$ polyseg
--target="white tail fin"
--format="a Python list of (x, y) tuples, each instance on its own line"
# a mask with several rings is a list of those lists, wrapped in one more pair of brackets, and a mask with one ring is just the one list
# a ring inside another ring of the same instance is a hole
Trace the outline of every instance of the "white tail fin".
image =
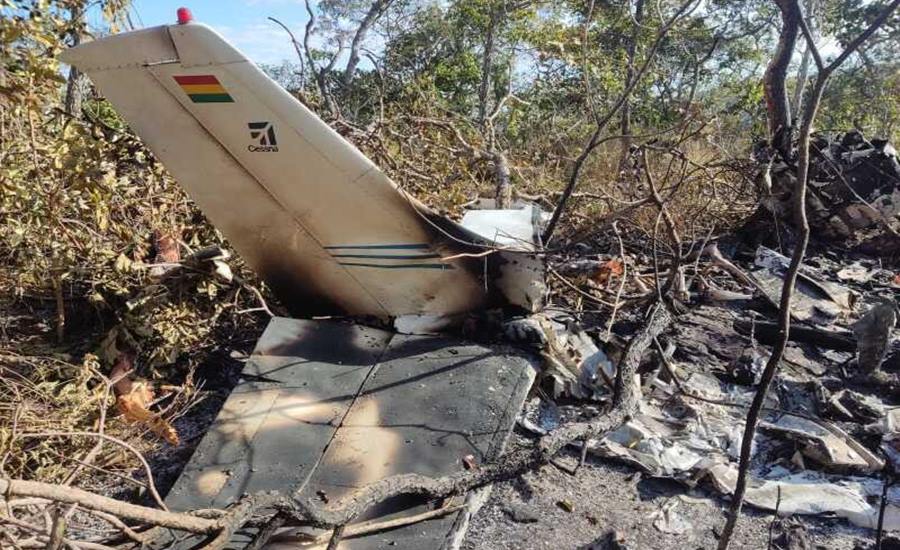
[(377, 166), (273, 81), (208, 26), (193, 23), (152, 28), (109, 37), (68, 50), (61, 58), (85, 72), (251, 266), (255, 267), (294, 314), (367, 314), (383, 316), (455, 314), (476, 308), (497, 300), (491, 281), (502, 258), (442, 258), (483, 249), (467, 244), (479, 239), (451, 221), (436, 216), (399, 190)]

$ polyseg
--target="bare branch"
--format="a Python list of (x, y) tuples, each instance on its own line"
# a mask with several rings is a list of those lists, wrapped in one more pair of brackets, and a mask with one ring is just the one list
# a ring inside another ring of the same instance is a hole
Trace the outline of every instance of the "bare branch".
[(811, 31), (805, 16), (801, 16), (799, 22), (802, 31), (807, 44), (807, 50), (812, 56), (819, 71), (822, 71), (825, 67)]
[(891, 15), (900, 5), (900, 0), (894, 0), (884, 8), (868, 27), (849, 43), (846, 47), (824, 70), (829, 74), (835, 70), (854, 52), (858, 49), (860, 45), (864, 42), (882, 26)]
[(325, 70), (321, 69), (316, 63), (313, 58), (310, 43), (310, 39), (315, 28), (316, 20), (315, 14), (310, 4), (310, 0), (305, 0), (305, 7), (309, 16), (305, 29), (303, 43), (304, 49), (311, 73), (327, 110), (336, 119), (339, 115), (339, 111), (335, 102), (328, 88), (326, 78), (328, 70), (331, 70), (336, 62), (342, 48), (333, 56), (329, 65)]
[(342, 83), (345, 87), (349, 85), (352, 79), (360, 59), (360, 50), (363, 42), (371, 26), (385, 13), (394, 0), (376, 0), (365, 15), (355, 33), (351, 43), (349, 58), (342, 77)]
[(678, 8), (673, 16), (659, 29), (643, 63), (632, 79), (627, 85), (609, 111), (601, 117), (597, 118), (595, 129), (582, 151), (574, 162), (568, 182), (548, 223), (543, 235), (543, 241), (545, 245), (550, 242), (556, 227), (569, 199), (577, 184), (583, 164), (600, 142), (600, 135), (628, 98), (651, 65), (656, 53), (664, 39), (673, 26), (682, 18), (690, 14), (699, 4), (692, 0), (687, 0)]
[(35, 497), (63, 503), (75, 504), (88, 509), (108, 513), (118, 517), (195, 533), (212, 533), (219, 529), (219, 522), (182, 513), (169, 512), (132, 504), (94, 494), (80, 489), (60, 486), (41, 482), (0, 478), (0, 495)]
[(301, 44), (298, 42), (293, 33), (286, 25), (279, 20), (273, 17), (269, 17), (267, 18), (282, 27), (289, 36), (300, 64), (301, 72), (301, 89), (305, 84), (305, 75), (306, 65), (303, 52), (301, 49)]

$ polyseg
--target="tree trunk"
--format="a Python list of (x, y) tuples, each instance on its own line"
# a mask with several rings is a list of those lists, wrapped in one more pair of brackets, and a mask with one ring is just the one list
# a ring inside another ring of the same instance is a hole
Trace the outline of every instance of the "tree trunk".
[(479, 126), (483, 128), (486, 121), (488, 109), (488, 96), (490, 88), (491, 74), (493, 67), (493, 62), (495, 35), (496, 27), (498, 26), (500, 15), (500, 7), (496, 5), (492, 4), (490, 8), (490, 17), (483, 48), (484, 50), (482, 62), (482, 72), (479, 90), (478, 119)]
[(786, 84), (786, 76), (800, 30), (801, 12), (798, 3), (794, 0), (774, 0), (780, 10), (782, 21), (782, 26), (777, 47), (772, 60), (766, 70), (764, 77), (764, 90), (768, 114), (769, 131), (772, 146), (785, 158), (789, 158), (792, 126), (792, 120)]
[[(634, 28), (626, 47), (626, 56), (627, 64), (625, 85), (628, 86), (634, 77), (634, 64), (640, 28), (643, 20), (643, 16), (644, 0), (636, 0), (634, 11)], [(622, 107), (621, 116), (621, 150), (619, 165), (619, 172), (625, 170), (628, 160), (630, 149), (632, 144), (631, 131), (631, 99), (627, 97)]]
[(360, 60), (360, 50), (367, 34), (372, 26), (387, 9), (393, 0), (376, 0), (372, 5), (366, 14), (358, 27), (351, 43), (349, 58), (342, 76), (342, 83), (344, 87), (349, 86), (354, 74)]
[[(793, 100), (791, 104), (791, 111), (794, 113), (802, 113), (802, 108), (803, 94), (806, 86), (811, 58), (811, 49), (807, 46), (804, 51), (796, 79), (794, 94)], [(816, 40), (816, 32), (811, 15), (814, 10), (814, 0), (806, 0), (804, 8), (805, 15), (810, 32), (814, 40)]]
[(811, 56), (809, 49), (805, 49), (802, 57), (801, 62), (796, 79), (793, 100), (791, 103), (791, 111), (795, 113), (801, 112), (802, 108), (802, 100), (805, 87), (808, 76), (809, 67)]
[[(70, 65), (67, 81), (64, 103), (64, 109), (66, 113), (73, 116), (80, 112), (81, 106), (81, 95), (79, 86), (81, 78), (81, 72), (75, 67)], [(72, 38), (72, 46), (78, 46), (81, 41), (81, 34), (78, 30), (74, 30)], [(80, 15), (73, 15), (73, 25), (75, 19)]]
[(495, 208), (500, 209), (504, 209), (509, 207), (512, 199), (510, 180), (510, 171), (507, 159), (503, 153), (498, 151), (494, 153), (493, 160), (495, 171), (496, 192), (495, 193)]

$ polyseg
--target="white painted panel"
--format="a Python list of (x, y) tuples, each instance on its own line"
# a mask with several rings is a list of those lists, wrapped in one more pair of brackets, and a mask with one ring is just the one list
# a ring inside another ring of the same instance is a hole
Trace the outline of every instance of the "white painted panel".
[[(155, 154), (187, 190), (210, 219), (228, 238), (245, 260), (273, 285), (284, 301), (290, 305), (292, 293), (301, 299), (319, 290), (348, 312), (387, 315), (386, 311), (319, 245), (312, 236), (227, 153), (145, 69), (116, 69), (90, 72), (92, 79)], [(147, 116), (148, 113), (165, 113), (165, 116)]]

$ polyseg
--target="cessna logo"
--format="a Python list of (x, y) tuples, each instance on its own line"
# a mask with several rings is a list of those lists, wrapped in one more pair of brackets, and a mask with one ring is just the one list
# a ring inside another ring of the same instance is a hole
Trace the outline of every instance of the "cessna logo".
[(251, 122), (247, 124), (250, 131), (250, 137), (256, 142), (248, 146), (248, 150), (252, 152), (277, 152), (278, 150), (274, 127), (270, 122), (263, 121), (259, 122)]

